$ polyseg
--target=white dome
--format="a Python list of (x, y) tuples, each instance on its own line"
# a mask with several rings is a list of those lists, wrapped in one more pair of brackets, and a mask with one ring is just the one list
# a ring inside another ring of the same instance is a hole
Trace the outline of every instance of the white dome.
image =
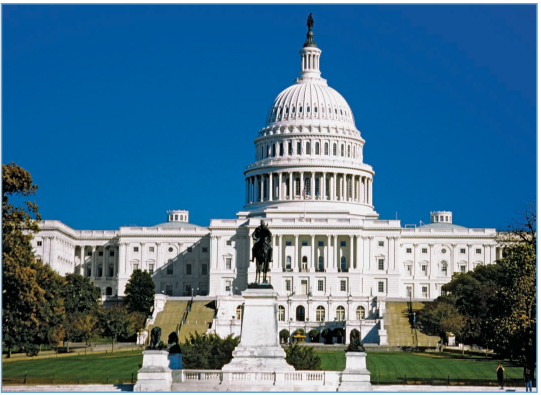
[(286, 124), (296, 122), (300, 120), (311, 120), (339, 122), (349, 123), (351, 127), (355, 128), (354, 119), (351, 109), (345, 99), (335, 90), (327, 85), (326, 81), (321, 78), (315, 78), (305, 79), (299, 78), (296, 84), (289, 87), (281, 92), (276, 98), (269, 112), (266, 124), (271, 125), (275, 123)]

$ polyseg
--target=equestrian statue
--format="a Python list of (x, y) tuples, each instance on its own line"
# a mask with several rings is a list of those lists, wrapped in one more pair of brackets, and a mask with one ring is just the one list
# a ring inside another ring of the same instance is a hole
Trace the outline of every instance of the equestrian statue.
[[(260, 225), (255, 230), (252, 235), (252, 238), (255, 242), (252, 248), (252, 262), (256, 259), (256, 275), (255, 284), (263, 283), (267, 283), (266, 273), (270, 271), (269, 262), (272, 262), (272, 234), (263, 220), (262, 219)], [(261, 282), (261, 273), (263, 273), (263, 277)]]

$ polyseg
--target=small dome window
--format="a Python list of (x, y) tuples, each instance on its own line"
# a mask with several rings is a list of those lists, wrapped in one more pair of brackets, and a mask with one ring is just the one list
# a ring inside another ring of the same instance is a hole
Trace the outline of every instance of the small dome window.
[(343, 115), (342, 110), (340, 110), (340, 114)]
[(300, 106), (299, 109), (299, 113), (302, 113), (302, 106)]
[(308, 113), (310, 112), (310, 108), (308, 105), (306, 111)]
[(314, 112), (317, 113), (317, 106), (314, 107)]
[(335, 114), (337, 114), (337, 109), (335, 107)]
[(295, 106), (293, 106), (292, 109), (292, 113), (295, 113)]
[(289, 107), (286, 107), (286, 114), (289, 114)]

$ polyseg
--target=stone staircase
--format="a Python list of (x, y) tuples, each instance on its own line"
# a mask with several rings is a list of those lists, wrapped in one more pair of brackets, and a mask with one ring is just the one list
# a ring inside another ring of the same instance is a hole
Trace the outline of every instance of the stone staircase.
[[(405, 301), (386, 301), (385, 326), (388, 336), (388, 346), (437, 346), (439, 338), (435, 336), (427, 336), (412, 328), (410, 323), (408, 314), (409, 310), (409, 302)], [(421, 310), (425, 303), (412, 301), (412, 310)]]
[(165, 304), (163, 311), (159, 312), (156, 317), (154, 324), (148, 328), (150, 333), (153, 327), (161, 327), (161, 340), (165, 343), (167, 343), (168, 337), (171, 332), (176, 332), (184, 313), (185, 312), (189, 302), (188, 300), (168, 300)]
[(200, 334), (206, 333), (212, 323), (214, 315), (214, 309), (205, 306), (209, 304), (209, 300), (193, 300), (190, 312), (187, 314), (186, 321), (180, 328), (179, 337), (179, 341), (182, 342), (189, 338), (189, 334), (197, 332)]

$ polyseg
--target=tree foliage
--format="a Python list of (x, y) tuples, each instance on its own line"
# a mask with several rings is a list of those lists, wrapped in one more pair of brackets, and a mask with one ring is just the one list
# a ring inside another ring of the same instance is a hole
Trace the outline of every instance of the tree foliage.
[(155, 286), (150, 273), (137, 269), (132, 274), (126, 286), (125, 291), (126, 296), (125, 301), (130, 312), (140, 312), (145, 314), (149, 313), (154, 304)]
[(183, 367), (186, 369), (211, 369), (215, 370), (220, 369), (226, 364), (231, 361), (233, 351), (240, 341), (240, 337), (234, 337), (230, 335), (225, 338), (222, 338), (215, 334), (200, 334), (195, 331), (195, 335), (191, 333), (189, 339), (180, 345), (183, 356)]
[(24, 201), (18, 207), (14, 201), (22, 200), (35, 194), (38, 186), (33, 184), (30, 173), (15, 164), (2, 165), (2, 186), (3, 190), (2, 213), (2, 327), (3, 341), (7, 348), (9, 357), (13, 347), (18, 346), (30, 354), (34, 354), (38, 344), (44, 342), (57, 343), (62, 336), (62, 323), (64, 311), (63, 302), (60, 292), (63, 279), (48, 266), (36, 260), (31, 243), (34, 234), (39, 230), (38, 223), (40, 219), (36, 202)]
[(288, 343), (289, 342), (290, 334), (289, 330), (285, 329), (282, 329), (279, 333), (279, 337), (281, 342), (286, 343)]
[(319, 335), (320, 333), (318, 329), (314, 328), (309, 331), (308, 335), (310, 339), (310, 342), (315, 343), (319, 342)]
[(442, 345), (447, 333), (451, 332), (458, 336), (459, 336), (464, 325), (464, 319), (457, 309), (454, 305), (438, 299), (436, 302), (425, 305), (418, 313), (417, 325), (422, 332), (428, 335), (435, 336), (439, 336)]
[(297, 344), (286, 348), (286, 362), (291, 365), (297, 370), (321, 370), (321, 358), (314, 354), (314, 347), (303, 346)]
[(93, 285), (90, 279), (78, 274), (74, 274), (70, 273), (65, 276), (66, 283), (63, 290), (63, 296), (65, 300), (65, 307), (67, 315), (77, 314), (79, 313), (84, 314), (95, 311), (99, 307), (101, 295), (99, 288)]
[(133, 318), (124, 305), (115, 305), (108, 308), (106, 307), (102, 307), (99, 315), (99, 326), (102, 331), (103, 335), (111, 338), (112, 346), (112, 353), (114, 349), (114, 342), (120, 337), (126, 338), (134, 334), (137, 329)]

